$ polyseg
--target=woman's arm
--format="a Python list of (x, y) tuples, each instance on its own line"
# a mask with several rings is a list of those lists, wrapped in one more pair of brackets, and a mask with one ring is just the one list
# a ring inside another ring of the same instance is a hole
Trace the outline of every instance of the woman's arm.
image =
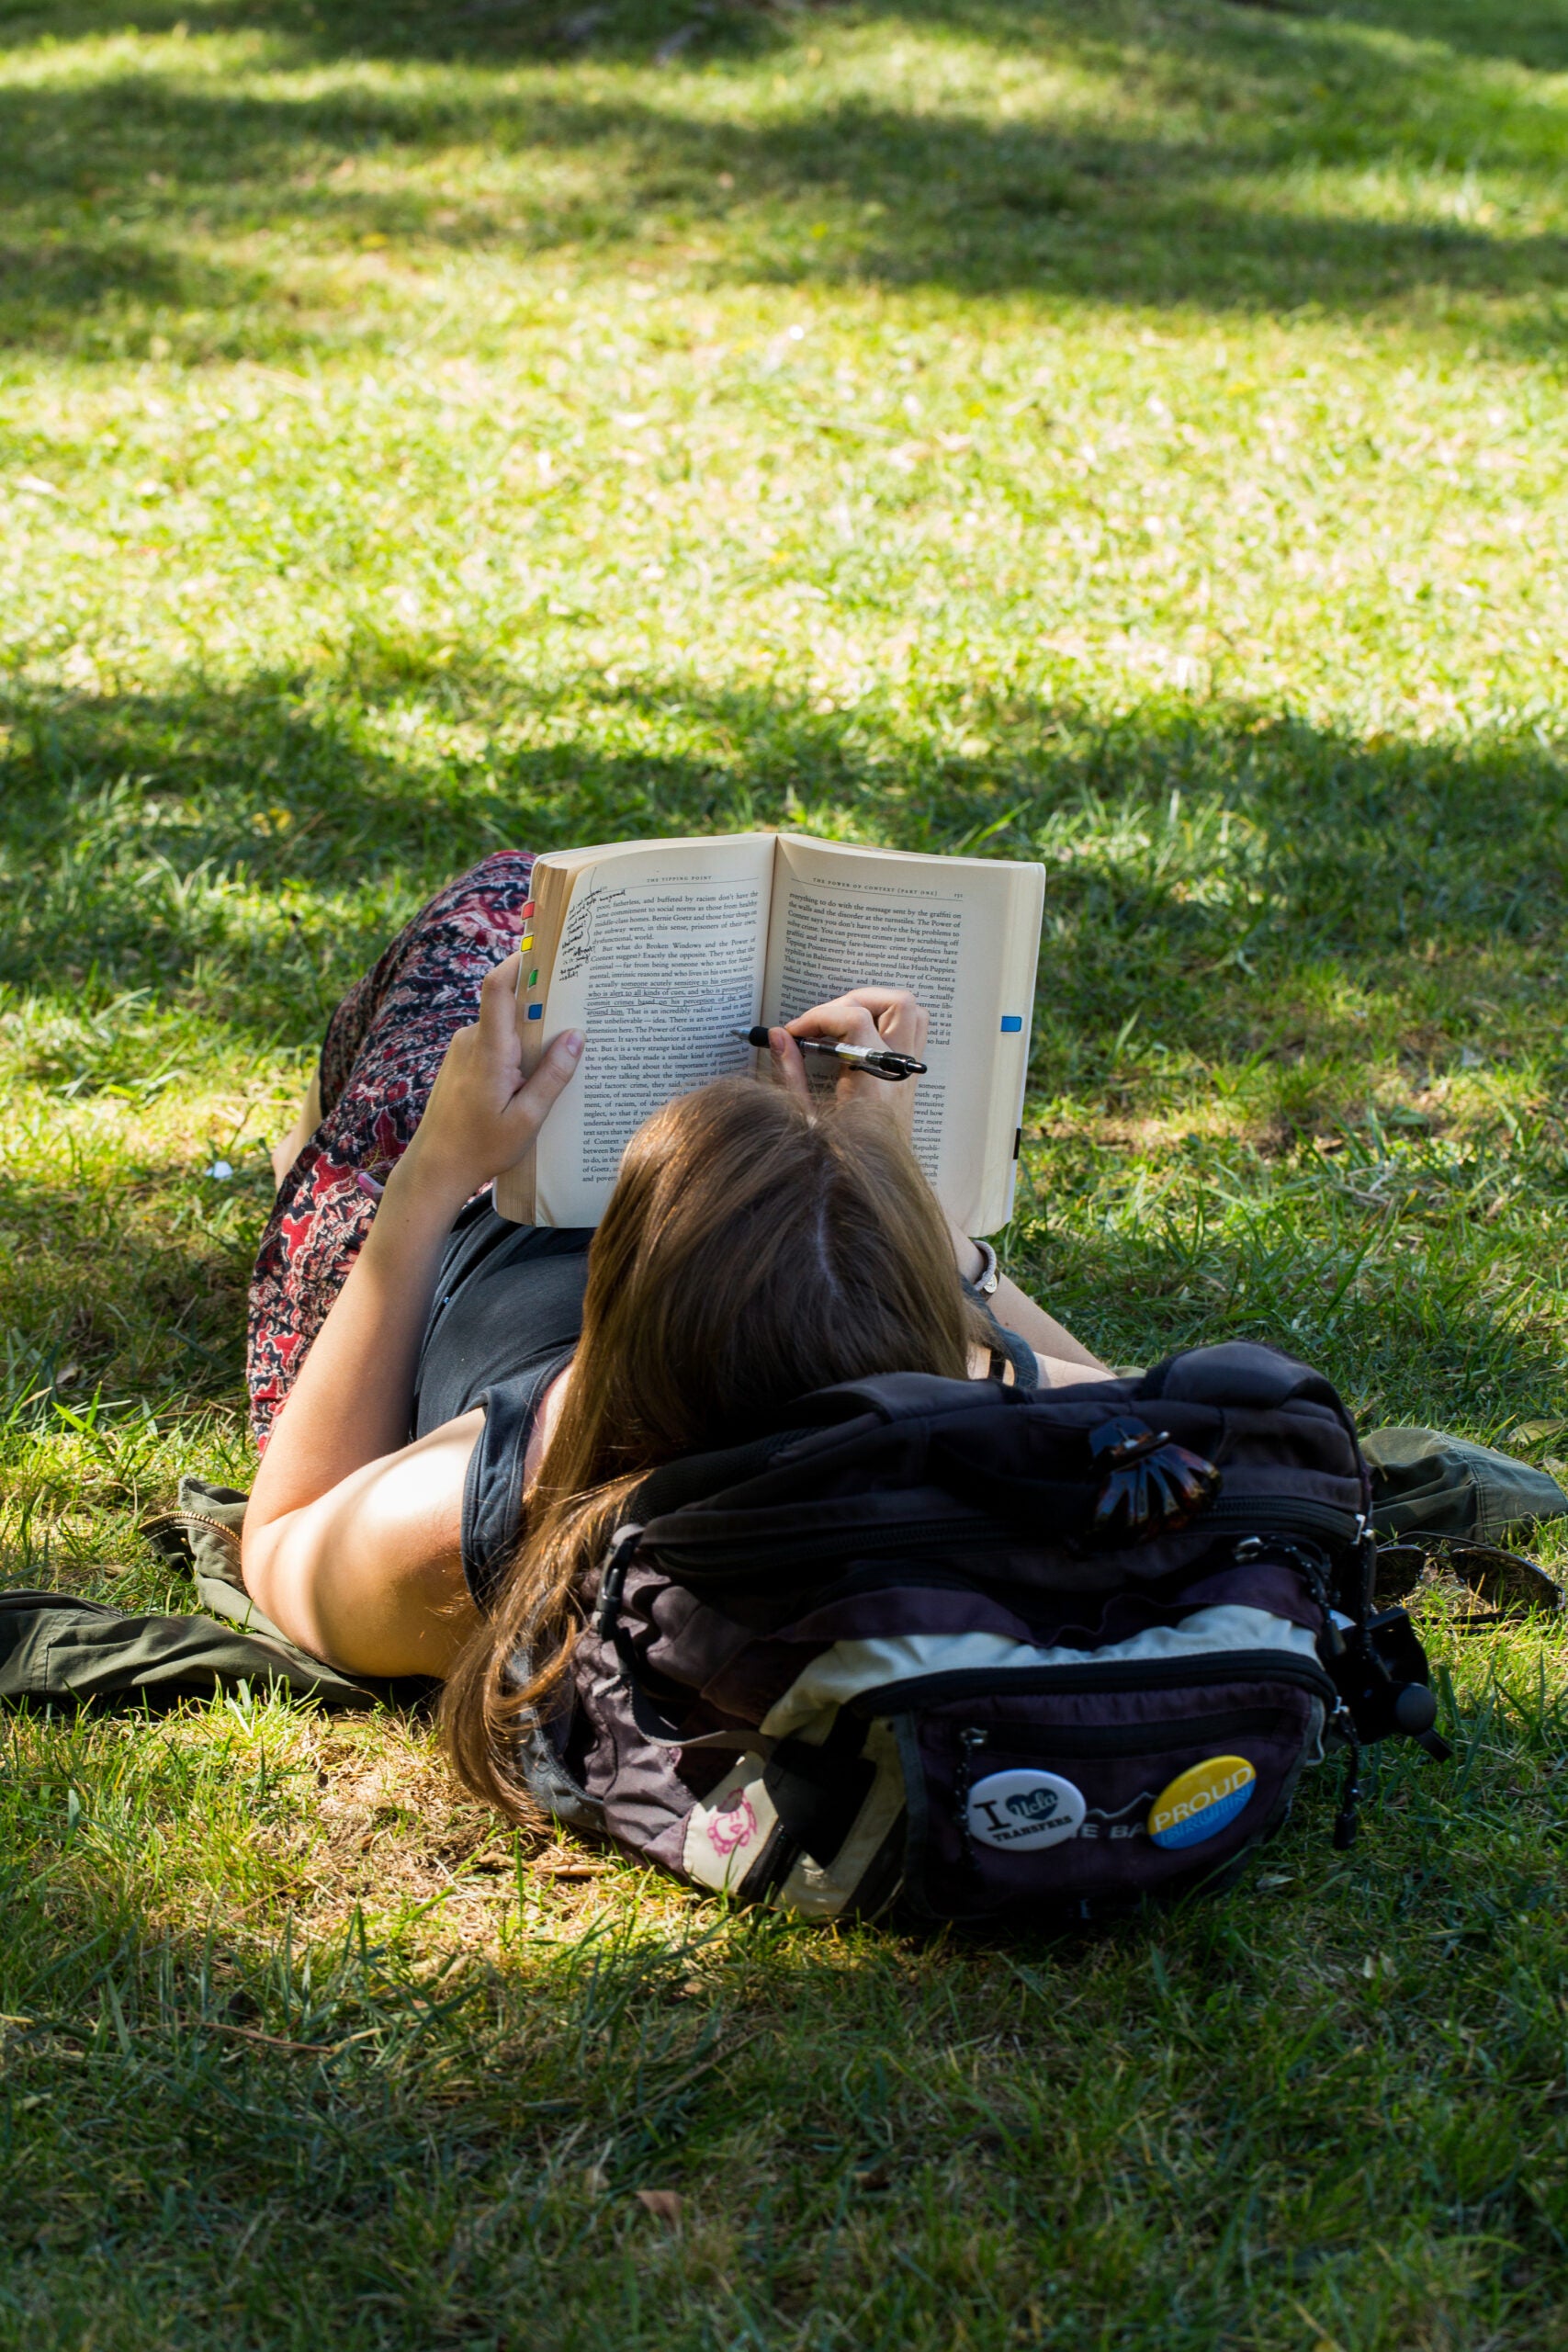
[(248, 1590), (292, 1639), (347, 1668), (379, 1673), (440, 1672), (474, 1622), (461, 1579), (459, 1527), (463, 1473), (478, 1432), (479, 1415), (468, 1415), (411, 1446), (407, 1441), (416, 1365), (446, 1242), (457, 1211), (486, 1181), (521, 1158), (577, 1066), (582, 1041), (572, 1032), (553, 1041), (536, 1071), (524, 1083), (513, 1009), (518, 957), (513, 956), (485, 978), (478, 1021), (454, 1036), (415, 1137), (390, 1174), (366, 1241), (306, 1360), (265, 1453), (246, 1516), (242, 1565)]
[[(484, 1418), (477, 1408), (344, 1477), (316, 1500), (261, 1531), (246, 1517), (243, 1558), (247, 1588), (278, 1625), (303, 1647), (351, 1672), (386, 1676), (425, 1675), (443, 1679), (480, 1620), (466, 1585), (461, 1555), (461, 1515), (466, 1474)], [(529, 1437), (524, 1465), (525, 1485), (536, 1476), (570, 1383), (570, 1365), (547, 1389)]]
[(445, 1675), (479, 1621), (462, 1572), (461, 1516), (465, 1476), (483, 1418), (477, 1410), (346, 1475), (315, 1499), (257, 1526), (254, 1501), (246, 1512), (241, 1561), (246, 1588), (273, 1622), (301, 1647), (347, 1671), (380, 1676)]

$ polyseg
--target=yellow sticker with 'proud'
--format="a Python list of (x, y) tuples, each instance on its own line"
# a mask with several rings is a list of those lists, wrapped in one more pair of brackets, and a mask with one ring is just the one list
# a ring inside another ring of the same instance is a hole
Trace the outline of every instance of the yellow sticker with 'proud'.
[(1201, 1842), (1218, 1833), (1242, 1811), (1253, 1794), (1258, 1779), (1254, 1766), (1245, 1758), (1232, 1755), (1208, 1758), (1188, 1769), (1172, 1781), (1156, 1800), (1147, 1818), (1147, 1831), (1156, 1845), (1177, 1849)]

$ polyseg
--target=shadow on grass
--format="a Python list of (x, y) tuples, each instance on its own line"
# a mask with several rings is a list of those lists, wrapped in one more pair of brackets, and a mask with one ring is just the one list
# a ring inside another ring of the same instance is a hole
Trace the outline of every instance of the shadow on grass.
[[(1330, 1775), (1309, 1775), (1293, 1824), (1236, 1892), (1080, 1941), (839, 1933), (640, 1898), (633, 1874), (615, 1872), (590, 1911), (518, 1871), (527, 1913), (462, 1905), (489, 1828), (441, 1801), (406, 1746), (237, 1704), (144, 1736), (123, 1724), (12, 1724), (0, 1815), (10, 2127), (0, 2148), (16, 2343), (142, 2345), (149, 2308), (167, 2315), (170, 2344), (497, 2345), (781, 2346), (818, 2312), (826, 2343), (848, 2309), (865, 2346), (1006, 2345), (1056, 2290), (1131, 2352), (1202, 2352), (1226, 2340), (1298, 2341), (1298, 2287), (1375, 2319), (1339, 2335), (1369, 2344), (1391, 2272), (1404, 2310), (1473, 2308), (1483, 2293), (1549, 2312), (1559, 2287), (1555, 2227), (1517, 2165), (1519, 2142), (1553, 2146), (1562, 1944), (1548, 1825), (1561, 1712), (1545, 1695), (1480, 1693), (1472, 1668), (1454, 1731), (1467, 1759), (1442, 1778), (1419, 1756), (1379, 1759), (1380, 1807), (1350, 1855), (1329, 1849)], [(1378, 1950), (1377, 2030), (1337, 2056), (1344, 2021), (1370, 1939)], [(1509, 1771), (1509, 1837), (1464, 1785), (1483, 1741), (1486, 1774)], [(685, 2197), (677, 2230), (637, 2211), (639, 2187)], [(1258, 2186), (1236, 2230), (1239, 2162)], [(1259, 2339), (1260, 2279), (1280, 2317)]]
[(523, 59), (558, 63), (584, 58), (662, 65), (710, 57), (778, 56), (840, 23), (948, 32), (1006, 51), (1106, 59), (1119, 40), (1136, 38), (1143, 48), (1256, 57), (1325, 28), (1376, 30), (1435, 51), (1515, 64), (1541, 74), (1568, 70), (1568, 26), (1558, 0), (1213, 0), (1199, 13), (1166, 22), (1124, 0), (852, 0), (777, 5), (777, 0), (604, 0), (586, 7), (570, 0), (60, 0), (46, 8), (31, 0), (13, 0), (0, 24), (0, 48), (29, 49), (44, 35), (65, 41), (130, 31), (156, 37), (185, 28), (203, 35), (254, 31), (287, 40), (314, 58), (385, 57), (500, 63)]
[[(57, 2104), (22, 2166), (14, 2133), (0, 2154), (12, 2246), (7, 2304), (50, 2302), (62, 2343), (106, 2327), (113, 2343), (137, 2341), (150, 2298), (177, 2318), (176, 2342), (199, 2342), (213, 2326), (254, 2343), (319, 2343), (328, 2307), (343, 2299), (344, 2343), (495, 2342), (498, 2315), (511, 2311), (525, 2337), (536, 2264), (565, 2261), (583, 2283), (582, 2136), (591, 2131), (599, 2186), (635, 2215), (631, 2187), (722, 2142), (735, 2089), (715, 2067), (735, 2032), (728, 1967), (691, 1999), (686, 1979), (715, 1937), (711, 1917), (649, 1931), (628, 1889), (615, 1918), (588, 1925), (518, 1867), (536, 1912), (518, 1965), (496, 1965), (491, 1907), (467, 1906), (468, 1933), (488, 1948), (432, 1950), (427, 1914), (448, 1896), (502, 1893), (506, 1879), (454, 1877), (498, 1829), (471, 1807), (434, 1799), (423, 1823), (363, 1792), (418, 1783), (408, 1750), (231, 1699), (208, 1726), (178, 1718), (149, 1738), (91, 1722), (11, 1728), (12, 1749), (62, 1764), (84, 1795), (80, 1835), (26, 1804), (6, 1808), (6, 1845), (51, 1861), (39, 1881), (0, 1862), (6, 1895), (4, 1982), (26, 2010), (8, 2018), (9, 2058)], [(301, 1920), (300, 1836), (327, 1770), (339, 1782), (312, 1859), (343, 1897), (339, 1917)], [(853, 2009), (822, 1957), (797, 1955), (769, 2044), (795, 2010)], [(179, 1919), (171, 1890), (153, 1903), (172, 1843), (207, 1884), (191, 1888), (202, 1924)], [(372, 1841), (397, 1874), (378, 1883)], [(123, 2273), (127, 2241), (137, 2246), (133, 2283)], [(92, 2216), (85, 2245), (72, 2224), (78, 2212)], [(413, 2334), (385, 2333), (400, 2310)], [(266, 2258), (247, 2259), (261, 2224)]]
[[(611, 684), (592, 671), (532, 688), (511, 670), (367, 636), (342, 667), (140, 694), (0, 694), (10, 738), (0, 763), (0, 854), (12, 879), (0, 979), (76, 997), (139, 987), (203, 990), (258, 1037), (313, 1030), (323, 1003), (359, 969), (394, 904), (412, 904), (491, 849), (762, 825), (825, 826), (902, 848), (953, 851), (984, 833), (990, 854), (1048, 859), (1053, 1006), (1100, 1032), (1152, 997), (1212, 1037), (1233, 1024), (1264, 977), (1337, 958), (1374, 986), (1407, 960), (1504, 984), (1551, 968), (1568, 930), (1568, 779), (1560, 752), (1529, 734), (1456, 748), (1381, 738), (1371, 744), (1295, 718), (1172, 697), (1115, 721), (1065, 698), (965, 698), (964, 728), (987, 751), (949, 749), (940, 701), (922, 729), (874, 704), (824, 715), (764, 686), (715, 690), (679, 673)], [(264, 968), (296, 933), (312, 975), (305, 1002)], [(257, 959), (220, 984), (217, 967), (250, 931)], [(441, 751), (440, 724), (467, 721), (462, 755)]]
[[(210, 322), (216, 312), (225, 313), (220, 347), (236, 355), (253, 340), (268, 349), (301, 349), (301, 337), (255, 316), (256, 307), (278, 298), (272, 281), (263, 271), (237, 271), (171, 243), (118, 235), (98, 238), (47, 232), (33, 244), (14, 237), (0, 243), (0, 345), (52, 347), (72, 340), (77, 322), (96, 322), (93, 335), (131, 318), (141, 322), (140, 342), (143, 350), (157, 321), (176, 317)], [(216, 349), (209, 325), (197, 329)]]
[[(1037, 1181), (1034, 1207), (1024, 1206), (1011, 1261), (1016, 1278), (1111, 1362), (1152, 1363), (1181, 1349), (1240, 1339), (1272, 1344), (1325, 1370), (1366, 1430), (1386, 1423), (1459, 1429), (1495, 1444), (1527, 1416), (1562, 1412), (1562, 1287), (1550, 1267), (1542, 1283), (1517, 1230), (1491, 1226), (1434, 1186), (1414, 1224), (1368, 1207), (1348, 1190), (1356, 1168), (1298, 1158), (1282, 1170), (1260, 1169), (1252, 1154), (1234, 1147), (1190, 1155), (1180, 1180), (1140, 1215), (1118, 1214), (1118, 1171), (1101, 1156), (1100, 1193), (1081, 1205), (1066, 1191), (1074, 1159), (1058, 1151), (1051, 1156), (1066, 1196), (1057, 1205)], [(1549, 1195), (1555, 1172), (1543, 1152), (1530, 1171)], [(1561, 1216), (1566, 1189), (1557, 1174), (1555, 1211)], [(1182, 1154), (1146, 1154), (1168, 1164)]]
[[(273, 1193), (256, 1164), (224, 1189), (204, 1180), (200, 1168), (152, 1161), (130, 1168), (107, 1159), (101, 1166), (79, 1163), (51, 1180), (0, 1170), (0, 1224), (12, 1250), (28, 1261), (26, 1326), (12, 1318), (0, 1369), (0, 1418), (10, 1439), (33, 1427), (70, 1440), (70, 1426), (55, 1427), (54, 1402), (91, 1418), (95, 1388), (116, 1408), (150, 1396), (186, 1409), (243, 1391), (246, 1295), (257, 1241)], [(98, 1440), (86, 1442), (96, 1468), (114, 1454), (112, 1411)]]
[(1235, 0), (1235, 5), (1272, 8), (1302, 19), (1334, 17), (1348, 24), (1372, 27), (1471, 57), (1516, 64), (1533, 72), (1554, 74), (1568, 71), (1568, 18), (1559, 0), (1506, 0), (1506, 5), (1478, 5), (1478, 0)]
[[(591, 673), (532, 693), (509, 673), (367, 641), (345, 670), (141, 695), (11, 697), (9, 762), (0, 773), (0, 849), (10, 904), (0, 978), (40, 1003), (6, 1015), (21, 1072), (48, 1094), (154, 1085), (171, 1059), (194, 1069), (315, 1043), (330, 1004), (432, 889), (492, 849), (777, 824), (928, 850), (1044, 857), (1050, 880), (1033, 1063), (1036, 1086), (1098, 1118), (1108, 1140), (1163, 1104), (1223, 1101), (1267, 1154), (1373, 1119), (1362, 1107), (1390, 1077), (1417, 1096), (1479, 1046), (1564, 1077), (1560, 978), (1568, 941), (1568, 801), (1562, 762), (1532, 738), (1464, 749), (1353, 741), (1303, 722), (1174, 701), (1114, 724), (1073, 706), (1019, 697), (965, 711), (964, 733), (989, 739), (985, 755), (953, 752), (937, 708), (927, 734), (872, 707), (825, 716), (761, 689), (714, 692), (681, 677), (610, 686)], [(1432, 1275), (1411, 1284), (1403, 1228), (1322, 1167), (1277, 1193), (1264, 1166), (1185, 1165), (1176, 1146), (1153, 1147), (1153, 1165), (1179, 1170), (1171, 1224), (1118, 1217), (1116, 1169), (1045, 1156), (1103, 1225), (1032, 1208), (1044, 1286), (1122, 1361), (1223, 1328), (1258, 1328), (1329, 1361), (1353, 1392), (1391, 1394), (1398, 1368), (1438, 1363), (1470, 1419), (1549, 1402), (1557, 1379), (1555, 1327), (1531, 1323), (1529, 1252), (1510, 1223), (1484, 1224), (1521, 1181), (1540, 1207), (1562, 1189), (1551, 1121), (1502, 1168), (1416, 1164), (1427, 1114), (1395, 1112), (1415, 1123), (1400, 1148), (1409, 1182), (1430, 1185)], [(57, 1268), (28, 1310), (123, 1379), (139, 1345), (164, 1378), (206, 1386), (205, 1363), (146, 1335), (202, 1295), (224, 1302), (178, 1327), (229, 1368), (249, 1246), (266, 1204), (258, 1160), (254, 1198), (208, 1199), (192, 1175), (153, 1188), (152, 1217), (181, 1202), (179, 1231), (154, 1237), (116, 1203), (114, 1170), (74, 1170), (1, 1208)], [(465, 759), (446, 758), (393, 721), (418, 713), (467, 720)], [(1364, 1278), (1340, 1279), (1369, 1235), (1377, 1243)], [(119, 1331), (127, 1280), (142, 1304)], [(141, 1254), (128, 1278), (114, 1236)]]
[[(0, 153), (13, 157), (13, 229), (0, 261), (0, 338), (132, 353), (160, 332), (186, 357), (277, 354), (376, 329), (386, 288), (305, 283), (310, 252), (340, 258), (365, 238), (383, 240), (407, 263), (611, 249), (655, 232), (677, 251), (695, 235), (701, 254), (679, 265), (721, 282), (939, 284), (976, 295), (1018, 290), (1134, 304), (1357, 311), (1416, 292), (1509, 301), (1532, 313), (1493, 327), (1544, 354), (1557, 345), (1568, 242), (1554, 231), (1493, 232), (1475, 219), (1335, 216), (1288, 183), (1301, 170), (1451, 174), (1453, 157), (1468, 154), (1550, 198), (1562, 171), (1556, 117), (1519, 101), (1511, 110), (1438, 50), (1392, 50), (1358, 19), (1213, 6), (1176, 27), (1061, 1), (1048, 8), (927, 0), (888, 19), (1122, 79), (1145, 118), (1171, 117), (1169, 134), (1099, 126), (1075, 107), (1010, 122), (803, 89), (797, 109), (752, 119), (688, 103), (689, 69), (705, 52), (801, 45), (797, 24), (752, 11), (693, 13), (675, 0), (606, 9), (583, 39), (608, 60), (646, 62), (674, 33), (697, 32), (665, 72), (633, 83), (573, 82), (563, 61), (586, 17), (449, 12), (214, 8), (200, 27), (262, 26), (282, 71), (337, 56), (433, 54), (466, 69), (430, 86), (348, 79), (333, 86), (244, 90), (162, 67), (0, 92)], [(355, 166), (465, 164), (479, 148), (507, 185), (353, 187)], [(285, 233), (302, 247), (285, 273), (213, 258), (212, 238)], [(86, 10), (53, 29), (108, 28), (116, 12)], [(154, 29), (173, 14), (157, 7), (136, 21)]]

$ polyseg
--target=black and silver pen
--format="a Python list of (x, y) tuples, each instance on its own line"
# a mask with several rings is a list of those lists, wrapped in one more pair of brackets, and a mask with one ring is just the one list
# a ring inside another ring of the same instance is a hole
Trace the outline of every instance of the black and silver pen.
[[(794, 1040), (803, 1054), (814, 1054), (832, 1058), (852, 1068), (890, 1081), (902, 1081), (927, 1072), (926, 1063), (889, 1048), (852, 1046), (830, 1039), (797, 1038)], [(767, 1027), (755, 1026), (748, 1030), (734, 1030), (730, 1034), (738, 1040), (765, 1050), (771, 1040)]]

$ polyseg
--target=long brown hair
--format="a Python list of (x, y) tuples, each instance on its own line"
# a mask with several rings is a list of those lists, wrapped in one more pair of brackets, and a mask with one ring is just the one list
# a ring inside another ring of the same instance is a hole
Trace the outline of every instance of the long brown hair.
[(633, 1136), (590, 1255), (582, 1333), (560, 1418), (527, 1500), (526, 1526), (498, 1608), (459, 1659), (446, 1687), (443, 1713), (449, 1753), (465, 1783), (518, 1819), (532, 1814), (507, 1762), (519, 1716), (539, 1713), (566, 1672), (580, 1618), (574, 1597), (637, 1484), (661, 1463), (737, 1442), (765, 1429), (793, 1399), (823, 1385), (899, 1370), (963, 1378), (979, 1325), (962, 1291), (944, 1219), (909, 1149), (884, 1118), (816, 1110), (780, 1089), (739, 1079), (716, 1082), (666, 1105)]

